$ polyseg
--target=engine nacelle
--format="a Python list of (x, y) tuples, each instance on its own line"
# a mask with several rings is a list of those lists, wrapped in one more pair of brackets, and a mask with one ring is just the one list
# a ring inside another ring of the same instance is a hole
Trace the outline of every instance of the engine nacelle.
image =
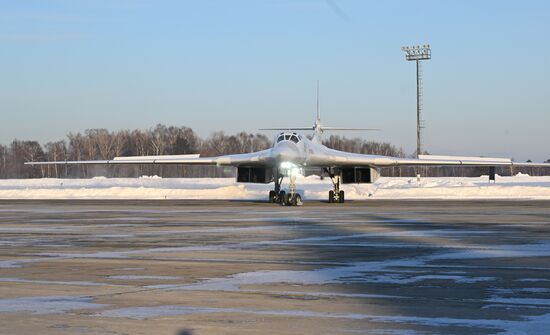
[(341, 181), (343, 184), (360, 183), (373, 183), (378, 179), (379, 175), (379, 170), (372, 168), (355, 167), (351, 168), (341, 168)]
[(273, 179), (273, 174), (272, 170), (264, 167), (237, 167), (237, 182), (250, 183), (260, 183), (265, 184), (270, 183)]

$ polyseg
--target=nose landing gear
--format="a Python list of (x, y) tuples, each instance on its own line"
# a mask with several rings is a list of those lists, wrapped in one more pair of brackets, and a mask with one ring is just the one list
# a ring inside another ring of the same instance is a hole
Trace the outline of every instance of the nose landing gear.
[(301, 206), (303, 203), (300, 194), (296, 192), (296, 175), (290, 173), (289, 193), (287, 193), (283, 190), (281, 190), (281, 184), (285, 174), (280, 173), (277, 168), (275, 175), (275, 188), (269, 192), (269, 203), (278, 203), (283, 206)]
[(286, 206), (301, 206), (303, 203), (300, 194), (296, 193), (294, 194), (286, 194), (286, 196), (284, 202), (281, 203), (281, 205)]
[(295, 182), (296, 180), (296, 176), (292, 174), (291, 174), (289, 178), (290, 178), (289, 189), (290, 193), (286, 194), (283, 199), (283, 200), (280, 205), (293, 206), (300, 206), (303, 204), (301, 198), (300, 194), (296, 192), (296, 186)]

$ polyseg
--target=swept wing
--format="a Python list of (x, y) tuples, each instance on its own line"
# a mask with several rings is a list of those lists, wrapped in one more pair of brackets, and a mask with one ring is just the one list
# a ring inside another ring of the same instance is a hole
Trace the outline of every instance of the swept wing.
[(456, 156), (420, 155), (418, 159), (412, 158), (403, 158), (387, 156), (350, 153), (326, 148), (322, 153), (312, 155), (309, 160), (309, 166), (335, 167), (358, 167), (362, 166), (369, 167), (413, 166), (461, 166), (459, 165), (473, 166), (550, 166), (548, 163), (516, 163), (507, 158), (472, 157)]
[(111, 165), (151, 164), (175, 164), (198, 165), (236, 166), (243, 165), (255, 165), (270, 166), (275, 164), (274, 160), (271, 155), (271, 149), (251, 153), (227, 155), (214, 157), (201, 157), (198, 155), (175, 155), (153, 156), (138, 156), (116, 157), (111, 160), (96, 160), (74, 161), (60, 161), (38, 162), (24, 162), (28, 165), (48, 165), (52, 164), (59, 165), (70, 165), (75, 164), (94, 165), (100, 165), (104, 164)]

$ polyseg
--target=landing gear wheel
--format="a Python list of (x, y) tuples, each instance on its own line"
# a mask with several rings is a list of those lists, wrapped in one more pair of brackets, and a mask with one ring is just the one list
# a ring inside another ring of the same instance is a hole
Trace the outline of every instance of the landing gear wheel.
[(333, 189), (329, 191), (329, 197), (328, 202), (331, 203), (343, 203), (344, 201), (344, 193), (341, 189), (340, 191), (341, 174), (341, 170), (332, 168), (326, 168), (324, 171), (330, 176), (332, 184), (333, 184)]
[(333, 203), (335, 199), (334, 198), (334, 192), (335, 191), (331, 190), (329, 192), (328, 202), (331, 203)]
[(276, 194), (274, 190), (271, 190), (269, 193), (269, 202), (271, 203), (275, 203), (276, 199)]
[(289, 206), (293, 205), (292, 204), (292, 195), (290, 194), (285, 194), (283, 202), (284, 202), (284, 205)]
[(285, 200), (286, 192), (284, 191), (280, 191), (279, 195), (279, 199), (278, 199), (280, 204), (284, 206), (285, 204), (286, 206)]
[(292, 205), (295, 206), (301, 206), (303, 203), (301, 199), (301, 195), (296, 193), (293, 198), (292, 201)]

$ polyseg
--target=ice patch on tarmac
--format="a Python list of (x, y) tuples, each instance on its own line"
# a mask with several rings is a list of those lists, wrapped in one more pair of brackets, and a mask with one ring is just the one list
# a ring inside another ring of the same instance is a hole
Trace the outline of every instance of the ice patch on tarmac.
[(36, 258), (34, 259), (22, 259), (6, 260), (0, 261), (0, 268), (18, 268), (27, 263), (33, 263), (42, 261), (44, 259)]
[(496, 279), (492, 277), (476, 277), (436, 275), (406, 276), (402, 274), (382, 275), (368, 275), (369, 271), (378, 273), (384, 271), (393, 266), (410, 266), (411, 262), (389, 261), (387, 262), (363, 262), (353, 263), (349, 266), (298, 271), (294, 270), (270, 270), (240, 273), (228, 277), (218, 278), (210, 278), (194, 284), (165, 286), (166, 289), (196, 290), (215, 291), (240, 291), (242, 286), (247, 285), (259, 285), (281, 283), (307, 285), (362, 283), (397, 283), (402, 284), (426, 281), (429, 280), (446, 280), (453, 281), (457, 283), (471, 283)]
[(515, 281), (524, 282), (550, 282), (550, 279), (542, 278), (520, 278), (522, 279), (518, 279)]
[(15, 313), (26, 312), (34, 314), (50, 314), (61, 313), (74, 310), (103, 308), (109, 305), (93, 303), (91, 297), (73, 296), (45, 296), (43, 297), (23, 297), (7, 299), (0, 299), (0, 313)]
[[(115, 221), (134, 221), (139, 222), (156, 221), (161, 220), (161, 218), (153, 217), (120, 216), (119, 216), (115, 217), (109, 217), (93, 218), (89, 217), (81, 218), (67, 218), (45, 219), (36, 219), (30, 220), (30, 222), (37, 223), (63, 222), (74, 222), (78, 223), (83, 222), (98, 222), (108, 221), (106, 222)], [(96, 227), (104, 226), (109, 227), (127, 227), (142, 226), (138, 224), (105, 224), (103, 225), (93, 225)]]
[(255, 292), (264, 294), (281, 295), (288, 295), (292, 296), (296, 295), (300, 296), (319, 297), (337, 297), (352, 298), (375, 299), (402, 299), (407, 298), (403, 296), (389, 295), (378, 294), (358, 293), (349, 293), (327, 292), (319, 292), (297, 291), (282, 291), (250, 290), (246, 290), (246, 292)]
[(490, 289), (491, 292), (499, 295), (506, 294), (529, 293), (546, 293), (550, 292), (549, 288), (534, 287), (530, 287), (528, 288), (494, 288)]
[[(317, 236), (293, 239), (256, 242), (256, 244), (263, 245), (281, 245), (304, 246), (323, 246), (346, 247), (367, 247), (390, 248), (433, 248), (460, 249), (477, 248), (474, 246), (469, 246), (461, 244), (453, 239), (464, 237), (470, 237), (481, 236), (495, 233), (491, 230), (469, 230), (447, 229), (435, 229), (433, 230), (420, 230), (394, 231), (384, 231), (346, 235), (341, 235)], [(355, 240), (363, 238), (385, 238), (383, 237), (392, 238), (392, 240), (380, 242), (374, 242), (364, 241), (354, 242)], [(448, 237), (445, 245), (431, 243), (430, 238)], [(413, 240), (409, 242), (401, 242), (396, 238), (407, 240), (408, 237)], [(418, 243), (417, 238), (425, 239), (422, 244)]]
[(118, 286), (110, 284), (94, 282), (84, 281), (64, 281), (42, 280), (36, 280), (17, 278), (0, 278), (0, 282), (28, 283), (36, 284), (55, 285), (62, 285), (85, 286)]
[[(237, 250), (276, 245), (313, 245), (318, 242), (325, 246), (329, 245), (328, 241), (365, 237), (371, 234), (353, 234), (355, 235), (318, 237), (268, 241), (248, 242), (207, 245), (172, 247), (162, 247), (132, 250), (114, 251), (102, 251), (91, 253), (70, 253), (48, 252), (36, 254), (39, 256), (43, 256), (61, 259), (82, 258), (127, 258), (133, 255), (138, 255), (160, 253), (175, 253), (196, 252)], [(363, 247), (412, 247), (417, 248), (422, 247), (417, 244), (394, 242), (363, 242), (359, 243), (336, 243), (332, 246), (341, 246), (348, 247), (352, 246)], [(256, 230), (263, 227), (251, 227), (250, 231)], [(291, 227), (284, 227), (285, 230), (294, 229)], [(276, 228), (268, 225), (267, 229)], [(208, 229), (201, 230), (201, 232), (208, 232)], [(142, 235), (148, 235), (146, 232)], [(155, 231), (150, 234), (154, 235)]]
[(152, 307), (132, 307), (108, 310), (97, 314), (98, 316), (107, 317), (112, 317), (127, 318), (141, 320), (157, 317), (164, 316), (187, 315), (213, 313), (234, 313), (241, 310), (230, 308), (218, 308), (196, 307), (172, 306), (154, 306)]
[(528, 298), (506, 297), (501, 297), (495, 296), (497, 297), (492, 297), (485, 300), (486, 302), (495, 303), (500, 303), (510, 305), (524, 305), (545, 306), (550, 306), (550, 299), (538, 298)]
[(454, 251), (434, 255), (430, 258), (434, 260), (443, 259), (447, 260), (456, 259), (508, 258), (531, 257), (539, 257), (550, 256), (550, 241), (542, 241), (533, 244), (507, 245), (493, 245), (481, 247), (476, 246), (464, 248), (468, 250)]
[(267, 231), (280, 229), (291, 230), (296, 228), (294, 227), (268, 226), (251, 226), (249, 227), (234, 227), (212, 228), (197, 229), (181, 230), (174, 230), (158, 231), (144, 232), (136, 233), (135, 236), (161, 236), (165, 235), (188, 234), (199, 234), (222, 233), (237, 233), (251, 231)]
[[(418, 332), (414, 330), (402, 329), (369, 329), (369, 330), (372, 334), (383, 335), (424, 335), (427, 333), (423, 332)], [(356, 331), (356, 333), (361, 333), (358, 331)]]
[(182, 279), (182, 277), (172, 276), (149, 275), (148, 275), (113, 275), (108, 277), (109, 279), (124, 280), (173, 280)]
[(365, 282), (380, 283), (407, 284), (426, 281), (431, 280), (442, 280), (453, 281), (456, 283), (473, 283), (485, 281), (492, 281), (497, 279), (494, 277), (473, 277), (450, 275), (422, 275), (418, 276), (408, 277), (402, 274), (385, 274), (376, 276), (368, 277), (364, 279)]
[(122, 259), (127, 258), (132, 255), (137, 255), (153, 253), (169, 253), (184, 252), (207, 251), (223, 251), (241, 244), (229, 244), (227, 245), (195, 246), (179, 247), (163, 247), (121, 251), (103, 251), (91, 253), (54, 253), (50, 252), (37, 254), (40, 256), (52, 257), (58, 259), (67, 259), (90, 258), (114, 258), (112, 259), (120, 258)]
[[(469, 250), (458, 250), (411, 258), (369, 262), (360, 262), (352, 263), (346, 266), (331, 267), (309, 270), (268, 270), (240, 273), (225, 277), (217, 278), (209, 278), (196, 283), (166, 287), (168, 289), (197, 290), (220, 291), (239, 291), (243, 285), (258, 285), (280, 283), (308, 285), (360, 283), (371, 282), (379, 283), (402, 284), (420, 282), (430, 280), (446, 280), (465, 284), (493, 280), (497, 278), (454, 275), (416, 275), (417, 269), (421, 269), (427, 266), (434, 266), (428, 263), (435, 261), (450, 260), (469, 258), (486, 258), (550, 256), (550, 242), (522, 245), (498, 245)], [(387, 274), (388, 271), (400, 273), (397, 274)], [(466, 246), (470, 248), (477, 248), (474, 246)]]
[(299, 244), (305, 242), (317, 242), (334, 241), (352, 239), (375, 237), (377, 238), (382, 237), (437, 237), (448, 236), (457, 237), (466, 236), (470, 237), (478, 235), (493, 234), (495, 231), (487, 230), (470, 230), (448, 229), (434, 229), (432, 230), (418, 230), (396, 231), (385, 231), (353, 234), (349, 235), (343, 235), (317, 236), (285, 240), (265, 242), (263, 243), (290, 244)]
[(120, 317), (140, 320), (164, 316), (203, 314), (222, 313), (239, 313), (259, 315), (267, 315), (291, 317), (332, 318), (339, 318), (355, 320), (359, 320), (368, 319), (372, 321), (380, 322), (414, 323), (441, 326), (457, 325), (472, 326), (486, 326), (491, 327), (492, 320), (474, 320), (466, 319), (411, 317), (382, 316), (354, 313), (339, 313), (319, 312), (303, 310), (268, 310), (237, 308), (223, 308), (195, 307), (172, 305), (166, 305), (164, 306), (138, 307), (123, 308), (108, 310), (99, 313), (96, 315), (107, 317)]
[(354, 313), (334, 313), (299, 310), (266, 310), (235, 308), (223, 308), (195, 307), (171, 305), (163, 306), (135, 307), (106, 310), (95, 315), (105, 317), (126, 318), (140, 320), (159, 317), (172, 316), (180, 316), (200, 314), (233, 313), (272, 316), (316, 318), (336, 318), (354, 320), (368, 320), (372, 322), (410, 324), (441, 327), (446, 327), (450, 326), (472, 328), (481, 328), (499, 331), (502, 335), (521, 334), (544, 334), (550, 325), (550, 314), (525, 317), (521, 320), (515, 321), (492, 319), (464, 319), (440, 317), (418, 317), (374, 315)]
[(532, 334), (546, 334), (550, 328), (550, 314), (545, 314), (537, 316), (530, 316), (524, 317), (524, 320), (520, 321), (503, 321), (504, 325), (503, 326), (504, 331), (498, 334), (501, 335), (509, 335)]
[(78, 230), (74, 228), (58, 227), (51, 227), (47, 228), (37, 227), (0, 227), (0, 233), (10, 233), (14, 232), (21, 233), (70, 233), (78, 231)]

